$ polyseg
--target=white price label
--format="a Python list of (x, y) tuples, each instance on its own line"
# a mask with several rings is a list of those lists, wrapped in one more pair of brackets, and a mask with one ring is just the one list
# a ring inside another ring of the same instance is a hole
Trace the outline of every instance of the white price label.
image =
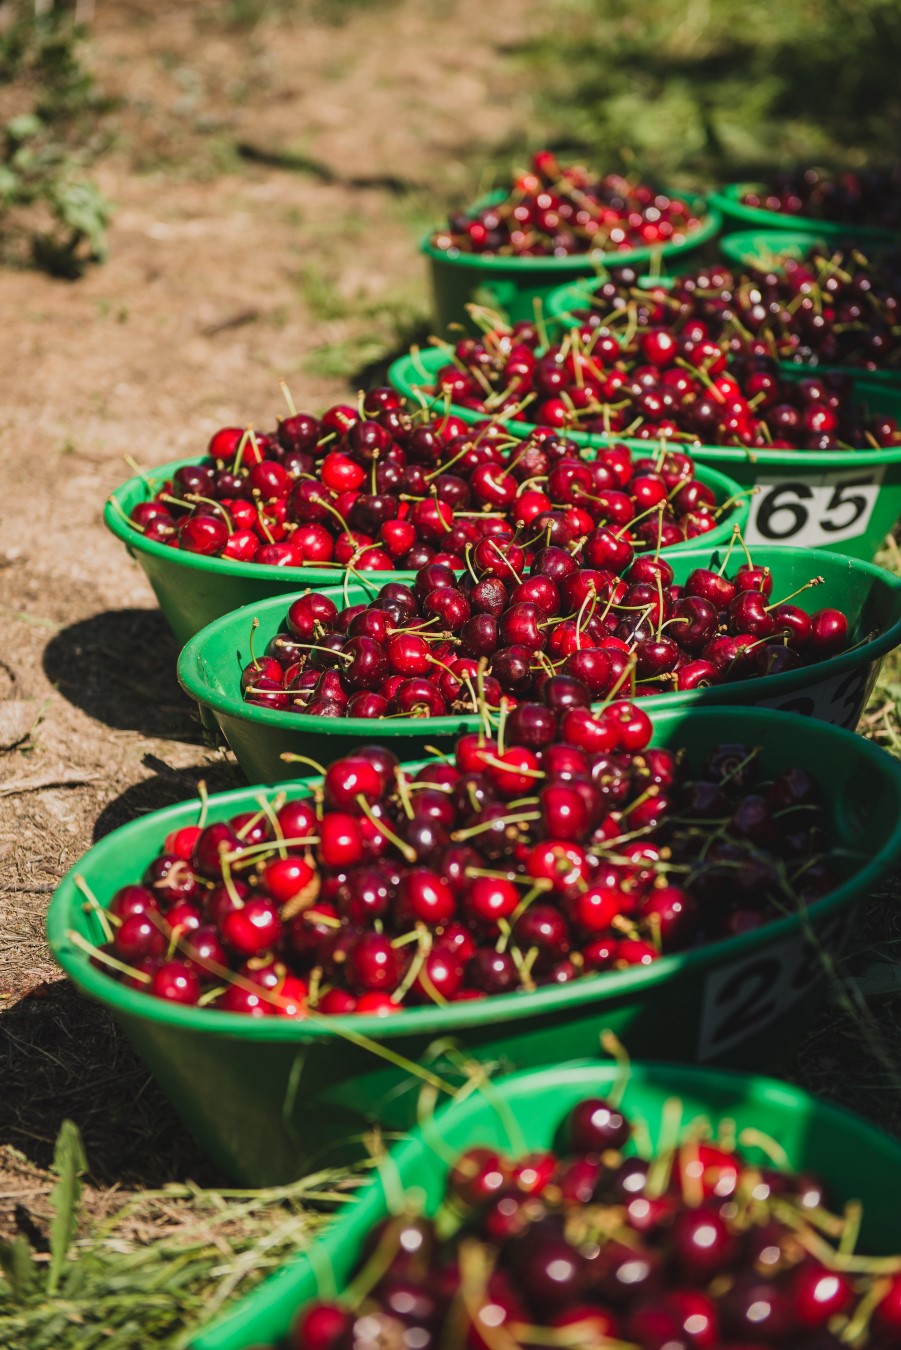
[(759, 700), (756, 706), (768, 707), (778, 711), (792, 712), (811, 717), (851, 730), (855, 729), (872, 690), (878, 671), (876, 663), (869, 663), (808, 685), (795, 693)]
[(832, 916), (816, 929), (816, 943), (810, 943), (802, 934), (761, 949), (755, 954), (719, 967), (707, 977), (703, 992), (697, 1056), (700, 1061), (709, 1060), (740, 1044), (776, 1020), (797, 1002), (826, 973), (820, 951), (840, 949), (849, 923), (849, 914), (843, 912)]
[(876, 501), (884, 472), (884, 467), (874, 466), (856, 471), (845, 470), (810, 476), (799, 473), (797, 477), (761, 478), (757, 481), (758, 491), (752, 496), (746, 541), (749, 545), (790, 543), (796, 545), (828, 547), (838, 541), (859, 536), (867, 529)]

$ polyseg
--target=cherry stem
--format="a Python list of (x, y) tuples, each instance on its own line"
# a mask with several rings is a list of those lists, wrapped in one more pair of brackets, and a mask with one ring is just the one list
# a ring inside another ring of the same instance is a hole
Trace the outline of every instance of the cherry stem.
[(625, 1092), (631, 1072), (631, 1061), (625, 1046), (611, 1030), (603, 1030), (600, 1036), (600, 1041), (602, 1049), (615, 1060), (618, 1068), (617, 1078), (612, 1088), (606, 1092), (606, 1099), (614, 1109), (618, 1109)]
[(530, 778), (538, 780), (545, 780), (546, 774), (541, 770), (528, 768), (512, 765), (501, 759), (485, 754), (483, 758), (485, 762), (500, 770), (521, 775)]
[(432, 946), (432, 933), (423, 925), (417, 933), (418, 945), (405, 975), (402, 981), (390, 996), (392, 1003), (400, 1004), (423, 970), (424, 964)]
[(221, 513), (224, 518), (230, 534), (234, 533), (235, 527), (233, 519), (228, 511), (220, 502), (197, 493), (187, 493), (183, 500), (193, 505), (198, 503), (202, 503)]
[[(576, 621), (577, 634), (581, 635), (582, 629), (594, 616), (595, 611), (597, 607), (598, 598), (596, 588), (593, 582), (590, 582), (586, 590), (586, 594), (579, 609)], [(590, 601), (591, 605), (591, 613), (585, 619), (585, 611)]]
[[(277, 812), (286, 801), (285, 793), (279, 793), (274, 803), (269, 803), (264, 797), (256, 798), (260, 805), (260, 812), (249, 821), (247, 825), (248, 831), (262, 815), (268, 819), (275, 838), (275, 844), (280, 857), (288, 858), (288, 850), (285, 843), (285, 836), (277, 816)], [(243, 838), (243, 833), (239, 830), (238, 835)]]
[(656, 1199), (662, 1196), (668, 1189), (675, 1159), (684, 1111), (683, 1102), (677, 1098), (669, 1098), (664, 1102), (661, 1114), (661, 1123), (657, 1145), (657, 1152), (651, 1161), (643, 1194), (650, 1199)]
[(463, 842), (499, 825), (507, 826), (533, 822), (541, 818), (540, 813), (535, 812), (510, 815), (492, 820), (484, 821), (463, 830), (453, 832), (450, 838), (455, 842)]
[(414, 863), (417, 857), (415, 849), (404, 841), (396, 834), (390, 828), (384, 821), (375, 816), (364, 794), (360, 793), (356, 798), (356, 803), (362, 813), (376, 829), (386, 837), (398, 850), (408, 863)]
[(316, 500), (315, 505), (320, 506), (332, 514), (339, 522), (344, 532), (356, 549), (356, 542), (346, 520), (334, 506), (319, 496)]
[(254, 616), (251, 625), (249, 640), (249, 646), (252, 664), (255, 670), (261, 669), (261, 664), (255, 653), (254, 646), (254, 640), (256, 632), (260, 626), (260, 622), (258, 618)]
[(285, 379), (281, 378), (279, 381), (279, 387), (282, 393), (289, 411), (290, 416), (293, 417), (297, 415), (297, 409), (293, 397)]
[(68, 930), (66, 936), (72, 945), (87, 953), (94, 959), (143, 984), (149, 985), (152, 981), (151, 976), (125, 964), (101, 949), (96, 947), (80, 934), (73, 930)]
[(115, 496), (111, 494), (107, 499), (107, 504), (115, 510), (126, 525), (143, 535), (146, 531), (146, 527), (139, 524), (128, 515)]
[(83, 877), (76, 875), (74, 881), (76, 886), (86, 898), (85, 909), (93, 912), (103, 932), (106, 942), (112, 942), (114, 935), (110, 921), (111, 917), (101, 905)]
[(810, 580), (794, 592), (771, 604), (765, 607), (767, 612), (772, 609), (788, 602), (805, 591), (823, 584), (826, 579), (822, 576), (817, 576)]
[(399, 765), (395, 767), (395, 780), (398, 792), (398, 796), (405, 814), (408, 819), (413, 819), (415, 813), (413, 807), (409, 789), (410, 785), (402, 766)]
[(229, 857), (228, 844), (223, 840), (219, 846), (219, 857), (222, 870), (223, 883), (230, 899), (236, 909), (243, 909), (244, 901), (237, 892), (231, 872), (231, 860), (235, 861), (243, 855), (243, 850)]
[(244, 449), (248, 439), (253, 435), (252, 429), (248, 427), (243, 432), (240, 438), (232, 465), (231, 472), (234, 476), (236, 474), (241, 463)]
[(628, 531), (638, 522), (656, 512), (658, 513), (662, 520), (662, 514), (665, 509), (666, 505), (665, 501), (661, 501), (648, 508), (634, 517), (614, 531), (614, 535), (617, 539), (621, 539), (624, 532)]
[(205, 827), (208, 815), (209, 807), (209, 796), (206, 779), (200, 779), (197, 784), (197, 791), (200, 802), (200, 811), (198, 819), (198, 826), (201, 830)]
[(725, 558), (717, 573), (722, 578), (725, 574), (726, 568), (728, 567), (734, 547), (740, 535), (740, 528), (736, 523), (733, 527), (732, 535), (727, 550)]
[(663, 623), (664, 603), (663, 589), (661, 576), (659, 570), (655, 572), (655, 579), (659, 600), (658, 613), (657, 640), (659, 644), (661, 639)]
[(285, 762), (298, 762), (306, 764), (316, 769), (320, 775), (325, 776), (326, 770), (319, 762), (314, 760), (309, 757), (290, 752), (282, 752), (280, 758)]
[(505, 730), (509, 707), (507, 699), (502, 696), (500, 700), (498, 720), (497, 737), (496, 735), (498, 756), (502, 757), (504, 753), (505, 744)]

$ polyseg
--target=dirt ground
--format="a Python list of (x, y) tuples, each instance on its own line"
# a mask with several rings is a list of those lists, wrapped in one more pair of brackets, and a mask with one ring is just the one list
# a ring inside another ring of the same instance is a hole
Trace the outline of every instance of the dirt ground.
[(46, 1166), (61, 1119), (71, 1115), (82, 1128), (94, 1178), (106, 1186), (152, 1185), (186, 1176), (209, 1181), (209, 1169), (100, 1009), (79, 999), (59, 976), (42, 937), (45, 908), (57, 879), (93, 841), (135, 815), (192, 795), (201, 776), (216, 790), (237, 778), (225, 756), (205, 748), (198, 723), (175, 678), (176, 649), (139, 569), (100, 523), (105, 496), (129, 473), (124, 455), (146, 466), (203, 449), (213, 429), (236, 421), (266, 427), (284, 409), (277, 381), (285, 376), (299, 405), (318, 410), (346, 395), (359, 365), (387, 351), (426, 318), (426, 277), (415, 243), (438, 204), (472, 188), (472, 166), (498, 145), (516, 140), (528, 116), (529, 95), (503, 54), (528, 12), (521, 0), (285, 5), (233, 5), (142, 2), (97, 6), (86, 55), (103, 91), (119, 101), (109, 120), (116, 142), (94, 173), (114, 207), (109, 260), (72, 284), (29, 271), (0, 271), (0, 635), (0, 1147), (14, 1178), (0, 1188), (0, 1227), (28, 1190), (31, 1169), (8, 1150)]

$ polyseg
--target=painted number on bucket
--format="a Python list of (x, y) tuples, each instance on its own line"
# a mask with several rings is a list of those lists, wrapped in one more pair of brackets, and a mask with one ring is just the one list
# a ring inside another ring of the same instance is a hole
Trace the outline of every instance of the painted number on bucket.
[(784, 478), (758, 481), (759, 490), (752, 499), (747, 538), (749, 544), (784, 543), (828, 547), (840, 540), (856, 537), (866, 530), (874, 508), (884, 470), (880, 467), (872, 467), (855, 472), (830, 473), (788, 480)]
[(802, 934), (783, 941), (778, 945), (765, 948), (753, 955), (720, 967), (708, 975), (703, 992), (697, 1056), (700, 1061), (712, 1059), (741, 1043), (773, 1022), (798, 1001), (825, 972), (818, 950), (834, 950), (841, 945), (847, 922), (846, 914), (840, 913), (829, 918), (817, 930), (817, 946), (811, 945)]
[(762, 700), (758, 706), (769, 707), (778, 711), (794, 712), (849, 729), (856, 727), (869, 693), (874, 674), (874, 667), (871, 663), (823, 680), (793, 694)]

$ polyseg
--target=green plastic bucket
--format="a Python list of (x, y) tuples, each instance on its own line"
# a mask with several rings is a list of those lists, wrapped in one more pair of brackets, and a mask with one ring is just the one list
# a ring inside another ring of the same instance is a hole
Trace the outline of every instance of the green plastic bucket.
[[(748, 544), (788, 544), (806, 547), (818, 546), (856, 558), (873, 559), (901, 515), (901, 448), (843, 452), (758, 450), (751, 453), (744, 448), (681, 443), (699, 465), (718, 468), (745, 489), (760, 488), (751, 500), (749, 524), (744, 536)], [(448, 361), (443, 350), (414, 351), (392, 363), (388, 380), (400, 392), (413, 399), (429, 398), (436, 373)], [(874, 383), (866, 376), (855, 380), (856, 399), (867, 411), (901, 417), (901, 386)], [(582, 446), (618, 442), (650, 454), (656, 443), (613, 434), (609, 437), (568, 430), (565, 435)], [(449, 411), (471, 425), (483, 419), (485, 415), (452, 403)], [(535, 428), (530, 422), (511, 420), (507, 424), (512, 434), (526, 436)], [(804, 378), (805, 371), (792, 363), (782, 367), (789, 378)], [(445, 408), (444, 400), (435, 399), (435, 407)]]
[(754, 228), (767, 230), (810, 231), (829, 238), (852, 239), (869, 242), (898, 242), (897, 232), (888, 228), (859, 225), (773, 211), (744, 205), (740, 199), (748, 190), (763, 188), (761, 183), (731, 183), (709, 194), (708, 205), (720, 213), (723, 221), (722, 232), (727, 235), (739, 230)]
[[(564, 257), (530, 257), (522, 258), (460, 253), (452, 255), (432, 244), (433, 230), (423, 239), (420, 248), (429, 261), (437, 332), (444, 337), (451, 325), (460, 325), (468, 331), (476, 331), (465, 306), (473, 302), (504, 314), (511, 322), (535, 318), (535, 303), (562, 284), (580, 277), (595, 277), (606, 267), (640, 267), (653, 262), (669, 270), (684, 271), (697, 262), (705, 245), (719, 234), (721, 218), (698, 196), (683, 195), (703, 221), (683, 242), (607, 253), (600, 251)], [(502, 190), (480, 197), (470, 208), (470, 213), (503, 200), (508, 194)]]
[[(361, 1131), (375, 1118), (388, 1130), (410, 1128), (420, 1080), (350, 1037), (363, 1035), (414, 1064), (428, 1061), (432, 1044), (451, 1036), (467, 1055), (512, 1069), (543, 1067), (559, 1062), (562, 1044), (569, 1056), (593, 1056), (604, 1027), (619, 1035), (632, 1056), (765, 1066), (775, 1055), (784, 1056), (817, 994), (823, 967), (816, 952), (841, 946), (853, 904), (886, 873), (901, 848), (901, 764), (872, 743), (835, 727), (763, 709), (654, 712), (656, 745), (687, 748), (694, 763), (725, 740), (761, 745), (761, 769), (767, 776), (800, 765), (816, 776), (834, 823), (834, 842), (844, 850), (849, 875), (827, 898), (758, 930), (669, 956), (644, 967), (496, 998), (404, 1011), (389, 1018), (256, 1018), (166, 1003), (110, 979), (68, 936), (70, 929), (99, 944), (103, 933), (75, 881), (81, 876), (104, 907), (119, 887), (140, 877), (169, 831), (197, 821), (198, 803), (183, 803), (136, 819), (97, 843), (63, 879), (49, 905), (47, 936), (55, 957), (81, 989), (106, 1004), (198, 1140), (219, 1167), (245, 1185), (275, 1184), (359, 1151)], [(253, 808), (260, 790), (242, 789), (210, 798), (209, 821)], [(308, 795), (310, 782), (296, 784), (290, 795)]]
[[(827, 242), (811, 234), (772, 231), (767, 233), (741, 232), (720, 239), (720, 248), (732, 267), (761, 271), (780, 270), (778, 258), (787, 256), (802, 259), (814, 244)], [(559, 288), (550, 294), (545, 303), (546, 322), (549, 334), (556, 340), (565, 331), (576, 326), (575, 314), (591, 307), (597, 282), (584, 280)], [(874, 371), (859, 366), (807, 365), (791, 360), (780, 362), (781, 370), (789, 375), (834, 374), (865, 381), (874, 387), (886, 386), (891, 389), (901, 387), (901, 368)], [(673, 278), (658, 276), (639, 279), (639, 285), (648, 288), (652, 286), (669, 286)], [(779, 249), (780, 238), (793, 241), (788, 249)]]
[[(782, 272), (782, 259), (804, 260), (813, 247), (836, 247), (840, 241), (826, 237), (813, 231), (738, 231), (719, 240), (720, 251), (732, 267), (761, 272)], [(833, 373), (866, 380), (869, 384), (896, 386), (901, 382), (901, 368), (874, 370), (851, 366), (816, 365), (816, 372)], [(798, 370), (799, 362), (786, 362), (782, 365), (789, 370)], [(877, 256), (881, 250), (878, 246), (866, 249), (869, 254)]]
[[(249, 639), (254, 618), (260, 619), (254, 646), (258, 652), (280, 630), (288, 604), (280, 597), (229, 614), (205, 628), (186, 645), (179, 658), (178, 677), (183, 688), (218, 726), (250, 782), (273, 782), (296, 777), (296, 768), (280, 759), (282, 752), (306, 755), (326, 765), (348, 753), (354, 745), (375, 740), (390, 744), (400, 759), (419, 758), (431, 745), (447, 751), (459, 735), (479, 727), (479, 718), (464, 714), (422, 719), (321, 718), (313, 715), (261, 708), (242, 700), (239, 675), (250, 659)], [(755, 550), (754, 562), (773, 568), (780, 595), (790, 593), (818, 574), (825, 578), (825, 585), (805, 592), (795, 601), (812, 612), (826, 605), (841, 607), (852, 621), (852, 642), (878, 627), (879, 636), (815, 666), (764, 678), (750, 679), (688, 692), (657, 695), (642, 701), (642, 707), (655, 710), (692, 709), (728, 704), (765, 707), (802, 713), (853, 730), (868, 699), (885, 654), (901, 643), (901, 579), (878, 567), (823, 552), (787, 548)], [(683, 582), (695, 567), (720, 564), (724, 551), (700, 549), (671, 558), (677, 584)], [(350, 604), (368, 600), (365, 587), (348, 586), (345, 593)], [(344, 587), (327, 591), (340, 607), (346, 602)]]
[[(201, 463), (206, 456), (193, 456), (164, 464), (132, 477), (115, 490), (105, 505), (103, 520), (108, 529), (125, 544), (128, 553), (143, 568), (163, 613), (179, 643), (184, 643), (208, 622), (238, 607), (276, 595), (293, 593), (305, 586), (332, 585), (346, 574), (343, 566), (280, 567), (198, 555), (145, 537), (127, 518), (136, 504), (149, 499), (153, 491), (180, 468)], [(377, 574), (382, 581), (408, 579), (409, 572), (383, 571)]]
[[(363, 1193), (336, 1218), (310, 1252), (299, 1255), (236, 1306), (224, 1319), (192, 1338), (191, 1350), (248, 1350), (253, 1345), (271, 1344), (288, 1332), (300, 1308), (316, 1299), (343, 1291), (355, 1269), (363, 1242), (371, 1227), (395, 1212), (392, 1203), (398, 1188), (421, 1197), (422, 1213), (434, 1216), (444, 1196), (450, 1156), (474, 1146), (489, 1146), (515, 1154), (518, 1142), (511, 1140), (507, 1123), (512, 1115), (527, 1150), (542, 1151), (559, 1146), (560, 1127), (573, 1107), (586, 1097), (607, 1095), (617, 1081), (617, 1071), (604, 1063), (573, 1062), (540, 1071), (525, 1072), (494, 1080), (490, 1093), (477, 1093), (439, 1110), (425, 1132), (418, 1128), (393, 1148), (386, 1178), (378, 1172)], [(682, 1101), (685, 1122), (704, 1117), (715, 1127), (722, 1119), (734, 1120), (737, 1132), (757, 1128), (778, 1139), (793, 1170), (809, 1172), (823, 1180), (833, 1210), (857, 1199), (864, 1208), (859, 1249), (874, 1255), (892, 1255), (898, 1248), (897, 1213), (890, 1197), (901, 1189), (901, 1144), (850, 1113), (817, 1100), (787, 1083), (761, 1077), (647, 1063), (633, 1063), (621, 1104), (626, 1115), (644, 1122), (655, 1148), (662, 1140), (665, 1102), (674, 1098)], [(767, 1162), (763, 1155), (743, 1149), (750, 1161)], [(332, 1285), (319, 1288), (323, 1274)], [(443, 1141), (441, 1153), (436, 1150), (435, 1139)]]
[[(115, 490), (104, 509), (104, 522), (144, 570), (163, 613), (178, 641), (184, 643), (209, 622), (239, 607), (277, 595), (292, 594), (304, 586), (319, 588), (337, 583), (346, 573), (342, 566), (278, 567), (199, 555), (147, 538), (126, 519), (136, 504), (149, 498), (148, 483), (163, 483), (178, 468), (199, 463), (203, 457), (193, 457), (169, 463), (132, 478)], [(738, 485), (717, 469), (699, 468), (696, 476), (712, 489), (719, 505), (738, 493)], [(730, 539), (734, 523), (744, 527), (749, 509), (746, 499), (736, 503), (719, 525), (704, 538), (713, 544)], [(410, 580), (411, 572), (387, 570), (368, 574), (380, 582)], [(668, 547), (667, 554), (693, 545), (693, 541)]]

